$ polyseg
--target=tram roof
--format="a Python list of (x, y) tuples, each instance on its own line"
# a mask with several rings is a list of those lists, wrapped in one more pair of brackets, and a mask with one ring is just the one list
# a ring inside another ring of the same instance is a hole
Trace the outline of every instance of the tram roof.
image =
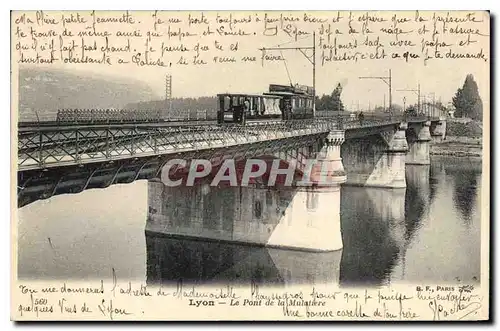
[(289, 96), (306, 97), (306, 98), (308, 97), (312, 98), (312, 95), (299, 93), (285, 92), (265, 92), (264, 95), (269, 96)]
[(267, 93), (261, 94), (251, 94), (233, 93), (224, 93), (220, 94), (217, 94), (218, 97), (242, 97), (252, 97), (269, 98), (273, 98), (277, 99), (281, 98), (281, 96), (272, 94), (265, 94)]

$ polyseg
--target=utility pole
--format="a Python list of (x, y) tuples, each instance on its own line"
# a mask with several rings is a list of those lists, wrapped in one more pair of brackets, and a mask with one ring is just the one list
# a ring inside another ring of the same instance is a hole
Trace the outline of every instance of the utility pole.
[(421, 103), (420, 98), (421, 98), (420, 95), (420, 83), (418, 83), (417, 94), (417, 108), (419, 113), (420, 111), (420, 101)]
[(391, 69), (389, 69), (389, 112), (392, 116), (392, 78)]
[(422, 104), (423, 108), (423, 111), (424, 115), (428, 115), (427, 112), (428, 112), (428, 108), (426, 104), (426, 99), (425, 95), (421, 98), (423, 98)]
[(435, 113), (436, 108), (435, 97), (435, 93), (433, 92), (431, 92), (432, 96), (432, 105), (433, 103), (432, 111), (432, 115), (436, 114)]
[(389, 113), (393, 114), (392, 113), (392, 73), (390, 68), (389, 70), (389, 75), (384, 77), (385, 76), (367, 76), (359, 77), (359, 79), (379, 79), (383, 81), (388, 85), (389, 91)]
[[(283, 47), (261, 48), (258, 50), (262, 51), (263, 56), (267, 50), (281, 50), (279, 51), (288, 50), (299, 50), (304, 56), (312, 65), (313, 95), (313, 100), (312, 104), (313, 108), (313, 117), (315, 117), (316, 109), (315, 110), (316, 102), (316, 58), (315, 31), (313, 31), (313, 42), (312, 46), (308, 47)], [(307, 50), (312, 50), (312, 56), (307, 55), (305, 52)]]
[(168, 105), (169, 114), (171, 115), (172, 107), (172, 76), (170, 75), (166, 75), (165, 88), (165, 100)]
[(313, 74), (313, 101), (312, 105), (313, 109), (313, 118), (315, 117), (315, 113), (316, 95), (316, 61), (315, 42), (315, 31), (313, 31), (313, 54), (312, 58)]
[(420, 99), (421, 101), (420, 90), (420, 85), (419, 83), (417, 89), (399, 89), (396, 91), (405, 91), (414, 92), (417, 96), (417, 113), (420, 113), (421, 109), (421, 104)]

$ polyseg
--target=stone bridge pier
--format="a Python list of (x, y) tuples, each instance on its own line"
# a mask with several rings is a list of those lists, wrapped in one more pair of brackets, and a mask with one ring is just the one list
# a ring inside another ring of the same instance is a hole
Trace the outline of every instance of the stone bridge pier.
[(409, 149), (407, 155), (406, 160), (406, 164), (426, 165), (430, 165), (430, 147), (431, 135), (430, 130), (431, 122), (427, 121), (422, 123), (413, 123), (409, 125), (406, 134)]
[[(263, 179), (272, 177), (269, 168), (250, 185), (224, 186), (206, 184), (195, 186), (169, 187), (160, 182), (150, 181), (149, 210), (147, 228), (149, 232), (192, 238), (254, 245), (274, 248), (322, 252), (340, 251), (344, 246), (341, 228), (341, 186), (345, 185), (377, 188), (370, 191), (370, 199), (376, 207), (376, 213), (383, 219), (389, 219), (399, 224), (404, 221), (405, 191), (407, 187), (406, 164), (430, 164), (429, 151), (431, 121), (420, 123), (393, 123), (376, 127), (329, 131), (305, 142), (269, 153), (266, 149), (254, 153), (262, 159), (270, 158), (281, 160), (278, 171), (282, 177), (293, 177), (292, 186), (277, 184), (283, 182), (276, 179), (275, 185)], [(428, 180), (424, 169), (413, 169), (410, 173), (408, 186)], [(401, 233), (395, 233), (394, 237), (401, 237)], [(304, 162), (313, 158), (315, 162)]]
[(440, 120), (438, 121), (432, 121), (430, 127), (430, 131), (431, 137), (433, 142), (440, 142), (444, 140), (445, 140), (446, 134), (446, 126), (447, 122), (444, 118), (440, 118)]
[[(331, 252), (343, 249), (340, 209), (341, 199), (341, 184), (345, 183), (346, 177), (341, 156), (341, 146), (344, 141), (344, 131), (330, 131), (327, 136), (321, 139), (315, 156), (317, 161), (308, 168), (304, 169), (303, 176), (296, 184), (289, 204), (283, 211), (279, 222), (274, 228), (267, 241), (266, 246), (273, 247), (288, 248), (320, 252)], [(293, 218), (293, 222), (289, 221)]]
[(357, 186), (391, 188), (406, 188), (405, 171), (405, 158), (408, 148), (405, 134), (407, 127), (407, 123), (402, 123), (395, 126), (390, 126), (367, 136), (364, 132), (355, 133), (357, 132), (349, 133), (349, 136), (341, 148), (342, 161), (347, 175), (346, 185)]

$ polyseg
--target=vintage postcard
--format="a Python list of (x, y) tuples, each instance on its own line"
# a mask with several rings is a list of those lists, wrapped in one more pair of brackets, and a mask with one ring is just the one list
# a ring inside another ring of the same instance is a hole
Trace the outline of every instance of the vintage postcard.
[(33, 11), (11, 11), (12, 165), (12, 211), (11, 319), (18, 321), (73, 320), (141, 320), (416, 321), (482, 321), (490, 319), (489, 208), (490, 13), (484, 11)]

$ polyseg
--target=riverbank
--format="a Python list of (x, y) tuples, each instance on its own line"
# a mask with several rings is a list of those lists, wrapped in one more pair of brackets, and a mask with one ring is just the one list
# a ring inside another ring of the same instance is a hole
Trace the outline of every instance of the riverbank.
[(482, 122), (469, 119), (448, 119), (446, 127), (446, 139), (440, 142), (431, 142), (430, 153), (432, 155), (452, 156), (463, 157), (482, 157), (482, 135), (483, 133)]
[(432, 155), (453, 156), (462, 157), (482, 157), (482, 139), (478, 137), (459, 137), (449, 136), (444, 140), (440, 142), (431, 142), (430, 153)]

